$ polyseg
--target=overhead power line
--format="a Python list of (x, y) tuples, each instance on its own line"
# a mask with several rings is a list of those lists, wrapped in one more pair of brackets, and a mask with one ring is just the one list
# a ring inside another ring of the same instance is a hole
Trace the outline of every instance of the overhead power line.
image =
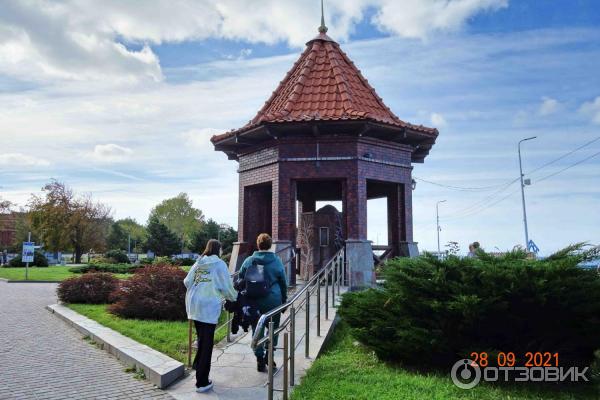
[(567, 170), (583, 163), (595, 157), (600, 155), (600, 151), (589, 156), (570, 165), (562, 169), (536, 180), (536, 182), (540, 182), (555, 176)]
[(533, 170), (530, 171), (525, 175), (529, 175), (534, 173), (558, 161), (563, 159), (572, 154), (596, 142), (600, 140), (600, 136), (566, 153), (561, 156), (546, 163), (538, 167)]
[(416, 180), (434, 185), (454, 190), (465, 191), (483, 191), (495, 189), (510, 184), (519, 180), (517, 177), (515, 180), (494, 185), (477, 187), (464, 187), (449, 185), (444, 184), (427, 180), (417, 177), (412, 177)]
[[(517, 179), (495, 191), (489, 195), (465, 208), (442, 219), (446, 221), (456, 219), (460, 219), (472, 216), (478, 214), (503, 201), (519, 191), (514, 191), (498, 199), (494, 199), (519, 179)], [(566, 153), (561, 156), (546, 163), (538, 167), (525, 175), (529, 175), (557, 162), (578, 151), (600, 140), (600, 136)], [(538, 182), (540, 182), (553, 177), (572, 168), (600, 155), (600, 151), (561, 169), (536, 180)]]
[[(518, 181), (519, 178), (493, 185), (473, 187), (467, 187), (451, 185), (446, 184), (425, 179), (418, 177), (414, 177), (414, 179), (419, 181), (448, 189), (460, 191), (486, 191), (504, 187)], [(526, 173), (523, 175), (530, 175), (547, 167), (590, 145), (600, 140), (600, 136), (596, 138), (550, 161), (545, 163)]]

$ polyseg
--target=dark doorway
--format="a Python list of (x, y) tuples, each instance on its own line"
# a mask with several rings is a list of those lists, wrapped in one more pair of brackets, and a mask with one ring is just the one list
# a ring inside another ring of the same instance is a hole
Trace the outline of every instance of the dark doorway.
[(265, 233), (272, 234), (272, 184), (270, 183), (248, 186), (244, 188), (244, 241), (249, 243), (254, 249), (257, 236), (261, 233)]

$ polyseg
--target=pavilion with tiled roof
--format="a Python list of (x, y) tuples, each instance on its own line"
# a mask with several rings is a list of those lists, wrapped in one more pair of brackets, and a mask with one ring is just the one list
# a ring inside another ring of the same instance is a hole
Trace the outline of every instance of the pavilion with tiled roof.
[[(216, 150), (239, 162), (239, 238), (230, 264), (234, 269), (252, 249), (257, 233), (268, 232), (273, 236), (277, 248), (288, 246), (297, 247), (300, 227), (296, 227), (296, 213), (314, 212), (316, 201), (341, 200), (347, 253), (363, 265), (367, 253), (372, 254), (371, 244), (366, 239), (366, 199), (386, 197), (388, 201), (388, 246), (383, 246), (386, 255), (414, 255), (418, 250), (412, 241), (411, 162), (423, 162), (438, 136), (438, 130), (402, 121), (390, 110), (354, 64), (329, 35), (323, 21), (317, 36), (308, 42), (305, 50), (255, 117), (242, 127), (211, 138)], [(349, 277), (354, 286), (372, 283), (372, 266), (356, 265), (350, 265)]]

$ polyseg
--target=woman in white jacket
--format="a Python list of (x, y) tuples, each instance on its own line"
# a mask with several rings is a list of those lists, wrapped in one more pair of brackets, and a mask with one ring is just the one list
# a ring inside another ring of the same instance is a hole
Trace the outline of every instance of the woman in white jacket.
[(196, 392), (204, 392), (210, 390), (214, 384), (208, 379), (209, 375), (215, 330), (221, 311), (223, 297), (234, 302), (237, 298), (237, 293), (233, 286), (226, 263), (219, 258), (221, 246), (219, 241), (212, 239), (208, 242), (205, 250), (192, 267), (184, 280), (187, 289), (186, 298), (186, 307), (188, 318), (194, 321), (198, 340), (198, 347), (194, 362), (196, 373)]

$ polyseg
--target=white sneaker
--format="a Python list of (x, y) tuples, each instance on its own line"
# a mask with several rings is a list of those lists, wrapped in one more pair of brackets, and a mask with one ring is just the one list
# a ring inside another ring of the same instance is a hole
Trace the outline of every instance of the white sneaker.
[(197, 393), (203, 393), (208, 391), (212, 389), (213, 387), (213, 382), (209, 380), (209, 381), (208, 385), (200, 387), (199, 386), (196, 390)]

